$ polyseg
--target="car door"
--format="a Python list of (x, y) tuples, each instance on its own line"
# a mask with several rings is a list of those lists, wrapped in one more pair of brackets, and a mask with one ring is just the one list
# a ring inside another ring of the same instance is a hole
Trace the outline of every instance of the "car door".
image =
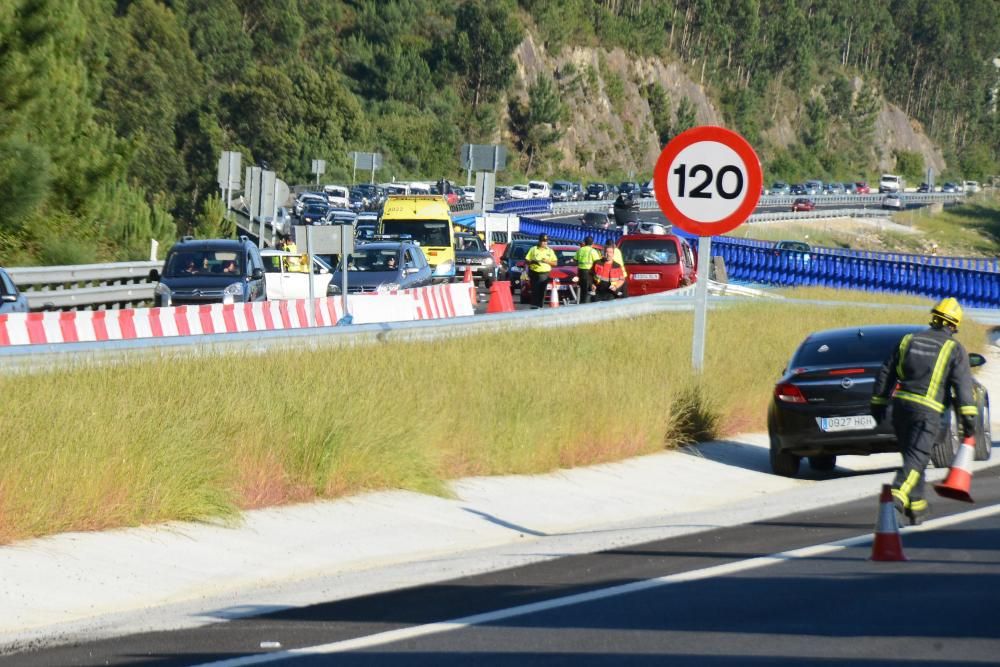
[(0, 270), (0, 303), (0, 313), (28, 312), (27, 297), (20, 293), (13, 281), (5, 271)]
[[(266, 300), (266, 295), (263, 260), (255, 247), (251, 247), (247, 254), (247, 271), (249, 296), (248, 301)], [(253, 278), (254, 272), (259, 272), (258, 278)]]
[(286, 267), (282, 257), (278, 256), (271, 256), (265, 259), (265, 292), (267, 300), (281, 300), (285, 299), (285, 290), (284, 283), (286, 272)]

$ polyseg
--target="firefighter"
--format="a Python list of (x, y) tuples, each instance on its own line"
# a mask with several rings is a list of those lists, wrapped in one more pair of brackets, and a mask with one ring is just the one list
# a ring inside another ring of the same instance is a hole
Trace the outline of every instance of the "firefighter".
[(610, 240), (605, 249), (604, 259), (594, 264), (593, 268), (596, 291), (598, 300), (606, 300), (625, 296), (623, 289), (625, 282), (626, 274), (623, 265), (616, 260), (615, 252), (616, 248)]
[(963, 346), (953, 337), (961, 323), (963, 309), (954, 297), (942, 299), (931, 311), (930, 329), (904, 336), (890, 358), (881, 367), (874, 386), (870, 412), (879, 423), (884, 419), (891, 399), (893, 426), (902, 449), (902, 465), (891, 485), (895, 508), (914, 525), (922, 523), (929, 513), (929, 505), (924, 496), (924, 471), (942, 426), (944, 413), (954, 390), (964, 438), (975, 436), (977, 410), (968, 356)]

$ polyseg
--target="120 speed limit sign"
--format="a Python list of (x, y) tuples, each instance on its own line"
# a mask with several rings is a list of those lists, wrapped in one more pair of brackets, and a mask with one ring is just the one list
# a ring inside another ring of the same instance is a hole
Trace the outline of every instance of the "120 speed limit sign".
[(759, 159), (750, 144), (739, 134), (720, 127), (702, 126), (683, 132), (667, 144), (657, 162), (654, 173), (654, 188), (658, 204), (668, 221), (691, 234), (710, 236), (726, 233), (743, 223), (755, 209), (761, 193), (762, 175)]

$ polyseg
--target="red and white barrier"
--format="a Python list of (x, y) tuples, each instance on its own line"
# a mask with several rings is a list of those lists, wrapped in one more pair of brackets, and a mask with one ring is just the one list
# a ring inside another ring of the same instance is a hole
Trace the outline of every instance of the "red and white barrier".
[[(103, 341), (308, 328), (308, 300), (299, 300), (139, 309), (0, 314), (0, 346)], [(348, 309), (354, 324), (424, 320), (469, 316), (473, 315), (474, 304), (467, 285), (455, 283), (388, 293), (353, 295), (348, 296)], [(343, 317), (341, 297), (315, 298), (315, 327), (333, 327)]]

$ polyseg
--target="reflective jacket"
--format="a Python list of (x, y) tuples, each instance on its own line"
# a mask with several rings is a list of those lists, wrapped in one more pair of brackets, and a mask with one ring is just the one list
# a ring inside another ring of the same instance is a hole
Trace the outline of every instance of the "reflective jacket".
[[(881, 367), (873, 389), (872, 405), (886, 405), (890, 398), (907, 401), (942, 414), (950, 400), (949, 389), (954, 388), (960, 415), (967, 418), (975, 417), (978, 413), (974, 396), (971, 370), (966, 351), (947, 329), (933, 327), (928, 330), (904, 336), (890, 358)], [(899, 387), (892, 393), (898, 382)]]
[(595, 264), (593, 268), (594, 272), (594, 281), (595, 285), (599, 286), (603, 283), (610, 283), (623, 282), (626, 276), (624, 268), (622, 265), (616, 262), (604, 260)]

